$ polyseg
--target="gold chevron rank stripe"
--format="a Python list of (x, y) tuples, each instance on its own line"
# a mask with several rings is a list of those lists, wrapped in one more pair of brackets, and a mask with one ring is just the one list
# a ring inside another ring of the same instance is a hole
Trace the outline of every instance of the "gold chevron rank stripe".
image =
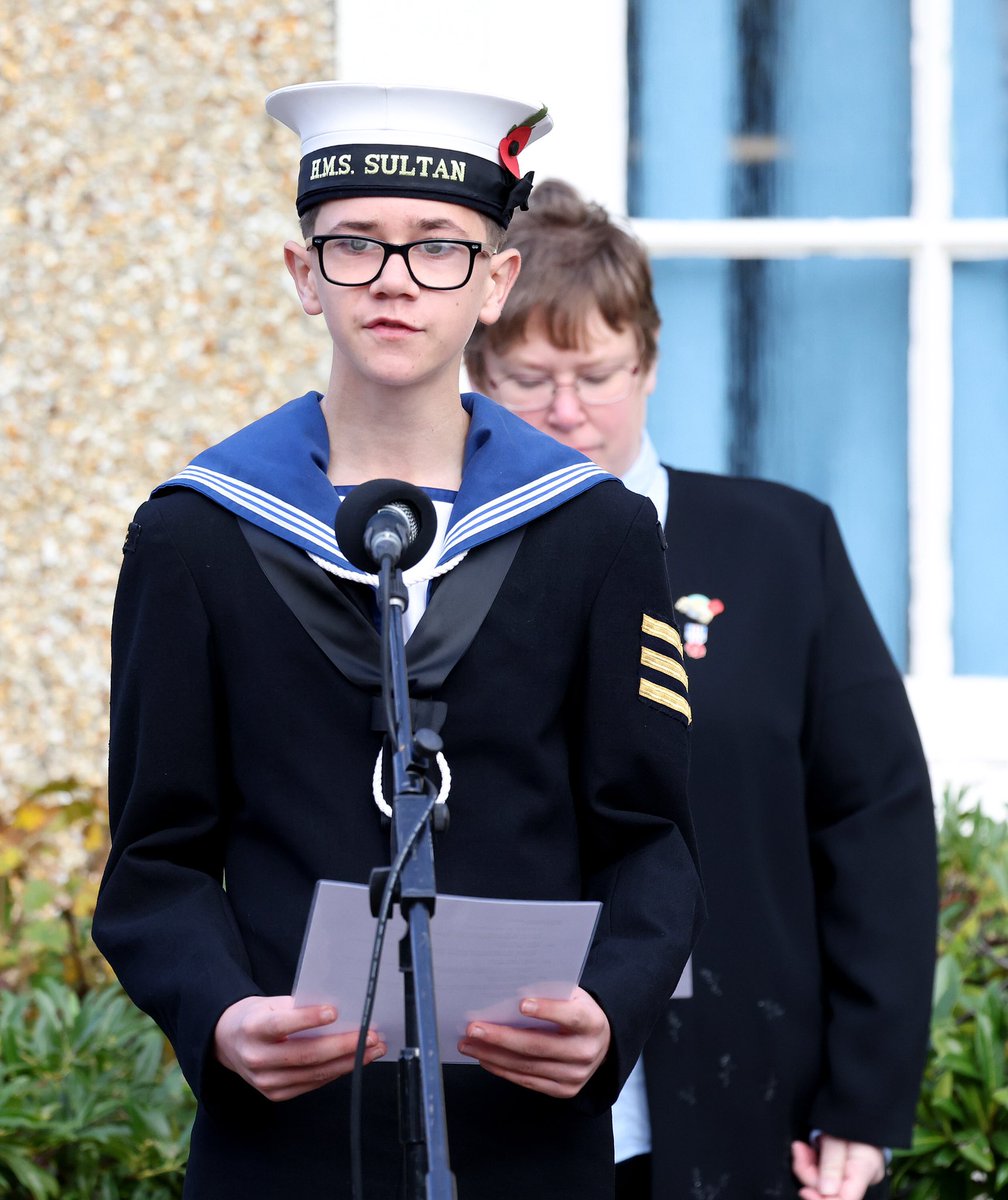
[(642, 646), (640, 660), (642, 665), (649, 667), (656, 671), (670, 676), (681, 684), (688, 691), (688, 678), (687, 673), (679, 661), (650, 649)]
[(642, 621), (642, 633), (662, 640), (672, 645), (681, 655), (683, 651), (682, 641), (676, 628), (669, 624), (644, 614)]
[(684, 715), (690, 724), (692, 720), (691, 708), (687, 700), (679, 694), (669, 689), (642, 678), (639, 684), (639, 694), (644, 698), (665, 706)]
[[(691, 706), (686, 696), (681, 693), (688, 691), (688, 676), (682, 661), (682, 642), (676, 626), (644, 613), (641, 624), (642, 638), (652, 639), (664, 644), (669, 654), (642, 643), (640, 651), (641, 677), (639, 681), (639, 696), (684, 716), (689, 724), (692, 720)], [(644, 670), (666, 677), (663, 682), (658, 682), (645, 676)], [(682, 692), (665, 684), (674, 682)]]

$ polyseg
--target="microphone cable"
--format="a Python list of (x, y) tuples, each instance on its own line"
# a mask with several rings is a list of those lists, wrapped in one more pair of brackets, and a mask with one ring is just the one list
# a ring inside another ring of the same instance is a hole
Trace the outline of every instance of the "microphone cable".
[[(380, 666), (382, 693), (384, 701), (386, 730), (389, 740), (394, 736), (396, 728), (396, 717), (393, 700), (393, 682), (392, 678), (390, 637), (386, 636), (391, 618), (391, 594), (393, 567), (390, 558), (384, 557), (380, 564), (380, 590), (383, 600), (380, 616), (382, 624), (380, 632)], [(403, 608), (404, 616), (408, 600), (408, 591)], [(405, 592), (406, 586), (403, 581), (402, 586)]]

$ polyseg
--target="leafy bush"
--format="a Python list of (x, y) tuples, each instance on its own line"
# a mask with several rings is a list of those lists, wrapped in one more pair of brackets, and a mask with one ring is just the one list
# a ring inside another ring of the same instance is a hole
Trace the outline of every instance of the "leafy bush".
[(910, 1200), (967, 1200), (1008, 1197), (1008, 1072), (1005, 1065), (1008, 1042), (1008, 825), (983, 814), (978, 803), (970, 806), (965, 792), (946, 795), (939, 842), (942, 892), (931, 1048), (917, 1112), (913, 1146), (895, 1157), (893, 1176), (895, 1195)]
[(72, 984), (79, 994), (112, 977), (90, 939), (90, 922), (109, 843), (107, 809), (102, 792), (73, 780), (58, 780), (36, 790), (22, 800), (7, 823), (0, 827), (0, 988), (15, 989), (51, 976)]
[(32, 1200), (166, 1200), (180, 1196), (195, 1103), (161, 1031), (127, 999), (90, 940), (90, 924), (101, 871), (108, 852), (107, 812), (103, 793), (71, 779), (50, 784), (26, 796), (0, 831), (0, 1195)]
[(180, 1195), (195, 1104), (159, 1030), (133, 1006), (118, 986), (110, 983), (90, 990), (81, 999), (70, 985), (51, 979), (20, 991), (0, 994), (0, 1194), (35, 1200), (169, 1200)]

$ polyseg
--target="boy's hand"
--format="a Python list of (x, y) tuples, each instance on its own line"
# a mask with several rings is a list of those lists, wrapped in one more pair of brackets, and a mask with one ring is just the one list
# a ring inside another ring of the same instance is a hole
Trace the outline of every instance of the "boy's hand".
[(861, 1200), (868, 1187), (881, 1181), (885, 1175), (885, 1159), (882, 1151), (877, 1147), (861, 1143), (852, 1142), (822, 1134), (818, 1142), (818, 1150), (803, 1141), (792, 1142), (792, 1170), (803, 1187), (798, 1191), (802, 1200)]
[[(215, 1051), (217, 1059), (272, 1101), (287, 1100), (317, 1088), (352, 1071), (357, 1041), (357, 1031), (307, 1038), (289, 1038), (292, 1033), (329, 1024), (336, 1019), (336, 1011), (330, 1006), (295, 1007), (291, 996), (253, 997), (238, 1001), (223, 1012), (215, 1029)], [(364, 1063), (368, 1064), (386, 1053), (386, 1047), (374, 1032), (368, 1032)]]
[(608, 1020), (601, 1008), (587, 992), (578, 987), (570, 1000), (525, 999), (521, 1005), (522, 1014), (553, 1022), (557, 1029), (517, 1028), (480, 1021), (471, 1023), (458, 1047), (461, 1052), (476, 1059), (485, 1070), (521, 1086), (558, 1098), (570, 1098), (578, 1093), (599, 1067), (609, 1049), (611, 1034)]

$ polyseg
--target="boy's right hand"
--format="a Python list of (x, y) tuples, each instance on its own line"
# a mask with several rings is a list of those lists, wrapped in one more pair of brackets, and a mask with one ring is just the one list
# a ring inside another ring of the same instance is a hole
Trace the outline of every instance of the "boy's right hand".
[[(336, 1011), (329, 1005), (295, 1008), (292, 996), (252, 997), (238, 1001), (223, 1012), (215, 1029), (215, 1052), (217, 1059), (272, 1101), (288, 1100), (317, 1088), (352, 1071), (357, 1042), (357, 1031), (304, 1038), (290, 1038), (292, 1033), (329, 1024), (336, 1019)], [(388, 1049), (374, 1032), (368, 1032), (364, 1063), (368, 1064), (386, 1053)]]

